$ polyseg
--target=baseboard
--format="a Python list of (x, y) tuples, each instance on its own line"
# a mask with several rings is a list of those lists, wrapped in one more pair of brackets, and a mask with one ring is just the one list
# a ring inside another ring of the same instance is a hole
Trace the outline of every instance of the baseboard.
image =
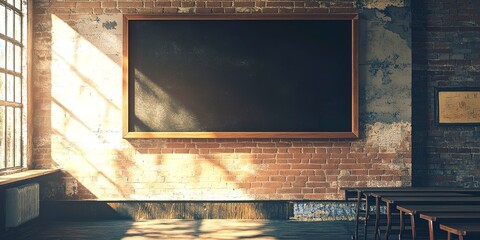
[(57, 200), (55, 201), (42, 201), (40, 207), (40, 216), (45, 219), (52, 220), (92, 220), (131, 219), (135, 220), (152, 219), (285, 219), (290, 219), (293, 215), (293, 204), (289, 201), (111, 201), (89, 200)]

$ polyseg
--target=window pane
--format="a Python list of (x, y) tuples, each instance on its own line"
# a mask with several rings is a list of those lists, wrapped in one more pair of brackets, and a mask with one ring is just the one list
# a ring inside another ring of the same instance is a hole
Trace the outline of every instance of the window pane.
[(20, 46), (16, 45), (15, 46), (15, 64), (14, 68), (15, 72), (21, 73), (22, 65), (22, 50)]
[(6, 43), (7, 47), (6, 58), (6, 69), (11, 70), (13, 71), (13, 67), (14, 63), (13, 60), (14, 48), (13, 44), (7, 41)]
[[(5, 74), (1, 73), (0, 74), (0, 100), (5, 100), (5, 93), (6, 83)], [(0, 137), (3, 137), (1, 134)]]
[(14, 5), (14, 0), (7, 0), (7, 4), (8, 3), (12, 5)]
[(6, 21), (7, 25), (6, 28), (7, 36), (12, 38), (14, 37), (13, 34), (14, 16), (13, 11), (12, 9), (7, 9), (7, 17)]
[(5, 123), (4, 112), (5, 108), (4, 106), (0, 106), (0, 168), (5, 168)]
[(0, 19), (1, 19), (3, 20), (1, 21), (0, 22), (0, 34), (6, 35), (5, 34), (5, 27), (6, 23), (3, 19), (5, 19), (5, 6), (2, 4), (0, 4)]
[(21, 41), (21, 16), (19, 14), (15, 14), (15, 29), (14, 27), (15, 36), (14, 36), (17, 41)]
[(22, 5), (22, 1), (20, 0), (15, 0), (15, 6), (17, 9), (21, 9), (22, 8), (21, 3)]
[(15, 111), (15, 145), (14, 149), (15, 161), (15, 166), (17, 167), (21, 167), (22, 165), (22, 160), (21, 162), (22, 156), (22, 145), (21, 141), (22, 133), (22, 117), (21, 112), (22, 114), (22, 109), (20, 108), (16, 108)]
[(0, 68), (6, 68), (5, 65), (6, 46), (6, 42), (4, 40), (0, 39)]
[(15, 91), (14, 86), (14, 76), (9, 74), (7, 74), (6, 77), (6, 90), (7, 88), (6, 95), (6, 101), (14, 102), (14, 92)]
[(15, 87), (15, 94), (14, 101), (18, 103), (22, 103), (22, 85), (21, 78), (17, 77), (15, 77), (15, 84), (14, 89)]
[(14, 112), (12, 107), (6, 107), (6, 151), (7, 167), (13, 167), (14, 165)]

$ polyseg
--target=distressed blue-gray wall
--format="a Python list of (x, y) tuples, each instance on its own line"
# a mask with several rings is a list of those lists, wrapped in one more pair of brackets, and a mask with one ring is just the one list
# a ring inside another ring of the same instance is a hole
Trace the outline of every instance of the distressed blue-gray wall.
[[(361, 93), (360, 98), (361, 108), (362, 106), (361, 117), (362, 121), (366, 124), (374, 124), (378, 122), (387, 124), (404, 122), (411, 123), (411, 74), (412, 68), (411, 45), (411, 12), (409, 2), (399, 1), (392, 1), (392, 4), (380, 4), (376, 5), (363, 3), (359, 5), (360, 23), (359, 60), (360, 64), (359, 68)], [(390, 1), (375, 1), (384, 3)]]

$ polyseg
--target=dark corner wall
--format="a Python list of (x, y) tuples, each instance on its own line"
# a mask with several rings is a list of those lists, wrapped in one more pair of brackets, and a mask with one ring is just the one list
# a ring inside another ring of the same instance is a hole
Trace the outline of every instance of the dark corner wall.
[(480, 1), (474, 0), (426, 0), (424, 1), (412, 1), (412, 75), (412, 184), (416, 186), (450, 186), (479, 187), (480, 173), (480, 126), (436, 126), (434, 120), (434, 91), (436, 87), (480, 87), (480, 14)]

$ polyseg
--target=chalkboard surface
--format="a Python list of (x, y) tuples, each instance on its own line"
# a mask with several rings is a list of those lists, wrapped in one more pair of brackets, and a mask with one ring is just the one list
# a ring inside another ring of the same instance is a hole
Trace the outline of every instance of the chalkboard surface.
[(253, 19), (215, 19), (137, 18), (126, 20), (128, 43), (126, 47), (128, 59), (126, 83), (127, 115), (124, 119), (128, 133), (155, 133), (161, 137), (163, 133), (169, 133), (168, 137), (185, 137), (184, 132), (196, 137), (195, 133), (218, 133), (210, 136), (220, 136), (224, 133), (234, 133), (234, 137), (250, 136), (254, 133), (262, 133), (256, 137), (270, 137), (264, 133), (285, 133), (296, 138), (295, 133), (355, 133), (356, 109), (356, 93), (354, 94), (356, 67), (352, 66), (356, 50), (353, 43), (352, 19), (273, 19), (269, 18)]

